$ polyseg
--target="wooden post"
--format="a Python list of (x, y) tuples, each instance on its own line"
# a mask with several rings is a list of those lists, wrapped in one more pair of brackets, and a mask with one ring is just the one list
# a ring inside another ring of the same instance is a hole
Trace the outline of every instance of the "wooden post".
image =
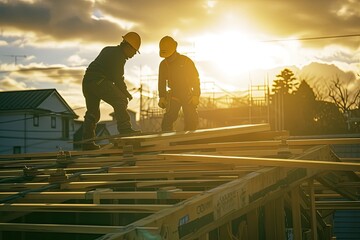
[(273, 201), (269, 201), (269, 202), (265, 204), (264, 208), (265, 214), (265, 227), (266, 239), (269, 240), (277, 240), (276, 235), (276, 221), (275, 202)]
[(219, 237), (223, 240), (230, 240), (234, 239), (232, 237), (232, 231), (231, 222), (229, 222), (219, 227)]
[(291, 204), (292, 212), (293, 228), (294, 240), (301, 240), (302, 238), (302, 232), (301, 219), (300, 206), (300, 202), (299, 187), (296, 187), (291, 190)]
[(284, 203), (284, 197), (281, 197), (275, 200), (275, 216), (276, 216), (275, 220), (276, 224), (276, 239), (279, 240), (285, 240), (285, 222)]
[(313, 182), (313, 179), (310, 179), (309, 182), (309, 186), (310, 204), (310, 216), (311, 230), (312, 240), (317, 240), (317, 222), (316, 215), (315, 198)]
[(284, 201), (283, 197), (279, 198), (269, 202), (265, 205), (265, 225), (266, 239), (269, 240), (285, 240), (285, 226), (284, 205)]
[(259, 239), (259, 235), (258, 218), (258, 213), (257, 209), (255, 209), (247, 214), (247, 218), (248, 234), (248, 239), (254, 240), (258, 240)]
[(246, 240), (250, 239), (248, 237), (247, 229), (247, 225), (246, 221), (241, 221), (239, 225), (238, 226), (238, 233), (239, 231), (238, 238), (240, 240)]
[(112, 192), (112, 189), (106, 188), (98, 188), (100, 189), (96, 189), (92, 191), (89, 192), (92, 192), (93, 196), (93, 203), (96, 204), (101, 204), (101, 193), (106, 192)]
[(199, 240), (209, 240), (209, 236), (208, 233), (206, 233), (204, 234), (197, 239)]

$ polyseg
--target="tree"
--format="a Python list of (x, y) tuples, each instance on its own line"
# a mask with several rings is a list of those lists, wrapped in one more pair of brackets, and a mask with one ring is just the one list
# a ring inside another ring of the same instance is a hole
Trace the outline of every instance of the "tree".
[(332, 81), (332, 85), (329, 88), (329, 95), (330, 97), (338, 108), (339, 108), (342, 113), (346, 113), (350, 110), (355, 108), (359, 104), (360, 90), (360, 89), (358, 89), (354, 91), (349, 91), (349, 86), (346, 85), (342, 83), (338, 77), (336, 79)]
[(297, 80), (294, 76), (294, 73), (290, 70), (286, 68), (278, 75), (276, 75), (277, 79), (274, 80), (273, 88), (273, 92), (275, 93), (290, 94), (297, 90), (297, 88), (299, 84)]
[(298, 84), (299, 84), (292, 71), (286, 68), (280, 74), (276, 76), (278, 78), (274, 80), (273, 88), (272, 90), (274, 94), (270, 97), (272, 108), (272, 124), (275, 130), (281, 130), (285, 129), (290, 130), (292, 124), (293, 118), (293, 114), (290, 112), (294, 111), (295, 104), (294, 99), (294, 93), (296, 92)]
[(338, 77), (336, 79), (332, 81), (333, 86), (332, 84), (329, 88), (329, 96), (338, 108), (343, 114), (344, 119), (347, 123), (347, 127), (348, 131), (352, 131), (351, 116), (351, 110), (356, 109), (354, 108), (359, 108), (360, 102), (360, 88), (350, 91), (349, 85), (347, 84), (342, 83)]
[(346, 126), (344, 118), (342, 114), (339, 110), (339, 109), (334, 103), (325, 101), (317, 101), (315, 105), (316, 110), (315, 119), (314, 117), (315, 123), (316, 134), (337, 134), (346, 132)]
[(314, 134), (315, 132), (316, 99), (316, 98), (313, 90), (305, 80), (302, 80), (297, 91), (295, 93), (293, 108), (291, 113), (293, 117), (292, 128), (294, 134), (299, 135), (303, 135)]

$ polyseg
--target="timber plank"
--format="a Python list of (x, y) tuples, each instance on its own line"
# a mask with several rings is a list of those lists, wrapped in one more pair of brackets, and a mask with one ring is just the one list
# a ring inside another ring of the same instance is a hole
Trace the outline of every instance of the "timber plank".
[(140, 142), (140, 146), (164, 145), (169, 145), (183, 142), (187, 141), (203, 139), (215, 137), (221, 137), (242, 134), (249, 133), (266, 131), (270, 130), (270, 126), (267, 124), (252, 124), (247, 125), (242, 125), (226, 127), (206, 129), (201, 129), (193, 131), (163, 133), (161, 134), (150, 135), (138, 136), (125, 137), (118, 139), (127, 143), (137, 141), (135, 142)]
[(188, 161), (211, 162), (224, 162), (233, 164), (246, 165), (271, 166), (291, 167), (304, 168), (309, 168), (326, 170), (339, 171), (360, 171), (360, 163), (334, 162), (328, 161), (306, 160), (283, 159), (275, 158), (264, 158), (246, 157), (214, 155), (185, 154), (160, 154), (166, 158), (175, 159), (184, 161), (188, 160)]
[(159, 210), (171, 207), (171, 205), (159, 204), (60, 204), (38, 203), (6, 203), (0, 204), (0, 210), (4, 212), (107, 212), (112, 213), (116, 212), (129, 213), (139, 212), (144, 213), (151, 213), (159, 211)]

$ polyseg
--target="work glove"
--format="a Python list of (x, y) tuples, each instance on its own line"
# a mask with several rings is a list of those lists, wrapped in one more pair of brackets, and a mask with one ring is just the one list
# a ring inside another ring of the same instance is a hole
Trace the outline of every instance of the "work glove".
[(165, 109), (167, 105), (167, 101), (165, 97), (160, 97), (158, 104), (159, 107), (163, 109)]
[(125, 89), (124, 93), (129, 100), (130, 102), (133, 98), (132, 95), (126, 90)]
[(127, 97), (129, 100), (130, 102), (133, 98), (132, 95), (129, 93), (127, 96)]
[(191, 104), (195, 106), (199, 105), (199, 96), (192, 96), (189, 102)]

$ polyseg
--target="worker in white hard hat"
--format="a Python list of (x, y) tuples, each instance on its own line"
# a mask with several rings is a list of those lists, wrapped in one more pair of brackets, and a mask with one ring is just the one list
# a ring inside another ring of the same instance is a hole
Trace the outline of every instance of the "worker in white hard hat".
[[(83, 140), (94, 138), (96, 125), (100, 118), (100, 101), (103, 100), (113, 107), (117, 124), (117, 128), (120, 134), (135, 134), (139, 132), (133, 129), (130, 122), (130, 117), (127, 111), (128, 103), (132, 98), (132, 95), (128, 92), (126, 84), (124, 80), (124, 68), (126, 61), (134, 56), (139, 50), (141, 43), (141, 38), (136, 32), (129, 32), (124, 35), (121, 43), (116, 46), (108, 46), (104, 47), (94, 61), (92, 61), (86, 70), (82, 84), (83, 94), (85, 98), (87, 111), (85, 113), (82, 136)], [(99, 149), (99, 146), (93, 141), (87, 141), (82, 146), (83, 150), (92, 150)]]
[[(173, 123), (177, 120), (180, 109), (182, 108), (184, 115), (184, 130), (189, 131), (196, 130), (198, 125), (198, 116), (197, 107), (199, 103), (200, 93), (200, 85), (199, 74), (193, 61), (188, 57), (177, 52), (177, 43), (171, 36), (165, 36), (160, 41), (159, 46), (160, 50), (159, 55), (165, 60), (162, 60), (159, 66), (158, 86), (159, 96), (158, 106), (166, 110), (163, 118), (161, 127), (163, 132), (173, 131)], [(167, 89), (171, 89), (168, 92)]]

